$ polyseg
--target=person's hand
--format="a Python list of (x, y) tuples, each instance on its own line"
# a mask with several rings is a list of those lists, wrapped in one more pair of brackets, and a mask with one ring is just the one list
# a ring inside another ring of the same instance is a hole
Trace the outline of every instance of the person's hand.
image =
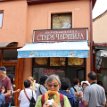
[(43, 107), (49, 107), (50, 105), (49, 106), (48, 102), (45, 102), (43, 105)]
[(18, 92), (20, 92), (20, 89), (15, 90)]
[(58, 105), (55, 101), (52, 105), (52, 107), (58, 107)]
[(49, 99), (48, 102), (47, 100), (43, 106), (44, 107), (58, 107), (58, 104), (56, 102), (52, 102), (52, 104), (50, 106)]
[(75, 95), (76, 97), (81, 98), (83, 95), (83, 93), (81, 92), (76, 92)]
[(6, 91), (4, 87), (2, 87), (1, 92), (4, 93), (6, 92), (4, 91)]

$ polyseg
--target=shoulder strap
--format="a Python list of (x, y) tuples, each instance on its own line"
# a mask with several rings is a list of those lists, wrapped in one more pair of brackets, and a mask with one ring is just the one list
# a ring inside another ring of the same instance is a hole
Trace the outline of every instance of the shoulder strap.
[[(24, 88), (24, 92), (28, 100), (30, 101), (30, 99), (27, 94)], [(32, 94), (33, 94), (33, 93), (32, 92)]]
[(32, 91), (32, 98), (33, 96), (33, 89)]
[(40, 94), (42, 94), (41, 90), (41, 86), (40, 84), (39, 89)]
[(43, 94), (41, 98), (42, 107), (43, 107), (44, 101), (45, 103), (45, 94)]
[(61, 107), (64, 107), (64, 98), (63, 94), (60, 94), (60, 99)]
[(74, 91), (77, 92), (76, 88), (73, 86)]

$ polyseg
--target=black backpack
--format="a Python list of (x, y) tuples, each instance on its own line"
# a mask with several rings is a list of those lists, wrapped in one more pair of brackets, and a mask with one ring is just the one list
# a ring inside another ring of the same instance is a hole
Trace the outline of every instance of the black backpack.
[(24, 92), (26, 96), (30, 103), (29, 107), (35, 107), (36, 102), (33, 96), (33, 90), (32, 93), (32, 98), (30, 99), (27, 94), (25, 90), (24, 91)]
[(30, 103), (29, 107), (35, 107), (36, 102), (33, 96), (33, 90), (32, 93), (32, 98), (30, 99)]

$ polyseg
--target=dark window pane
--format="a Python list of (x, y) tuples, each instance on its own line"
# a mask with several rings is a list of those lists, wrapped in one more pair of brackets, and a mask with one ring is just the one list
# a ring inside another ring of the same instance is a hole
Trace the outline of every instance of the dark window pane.
[(4, 50), (3, 53), (3, 60), (17, 60), (17, 50), (15, 49), (16, 50), (10, 49), (8, 50)]

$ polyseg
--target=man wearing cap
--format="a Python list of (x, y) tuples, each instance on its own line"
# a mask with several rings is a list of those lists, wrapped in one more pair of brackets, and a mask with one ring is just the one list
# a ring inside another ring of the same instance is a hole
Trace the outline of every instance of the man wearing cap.
[(6, 74), (6, 68), (3, 66), (1, 66), (0, 69), (0, 84), (2, 84), (2, 87), (5, 98), (6, 102), (5, 100), (6, 104), (6, 107), (9, 107), (9, 105), (11, 101), (10, 94), (11, 96), (11, 89), (12, 85), (10, 80), (8, 76)]

